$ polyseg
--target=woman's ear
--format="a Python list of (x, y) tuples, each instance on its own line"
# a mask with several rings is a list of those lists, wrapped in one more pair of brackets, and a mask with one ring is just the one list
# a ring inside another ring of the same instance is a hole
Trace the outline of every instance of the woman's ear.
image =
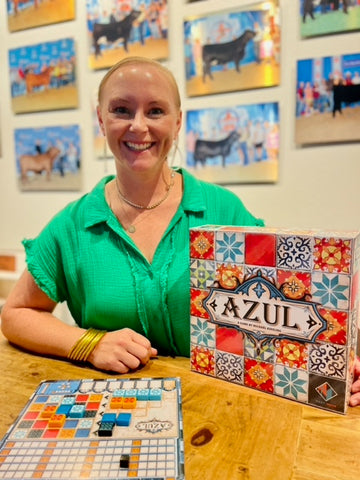
[(106, 136), (105, 133), (104, 125), (101, 114), (100, 108), (99, 104), (96, 109), (97, 116), (98, 120), (99, 126), (103, 135)]

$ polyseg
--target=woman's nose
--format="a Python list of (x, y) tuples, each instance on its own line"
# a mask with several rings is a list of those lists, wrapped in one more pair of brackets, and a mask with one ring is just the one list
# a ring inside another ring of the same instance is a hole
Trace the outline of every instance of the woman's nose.
[(143, 112), (139, 111), (137, 111), (134, 116), (131, 122), (130, 130), (135, 131), (146, 131), (148, 127), (147, 126), (146, 117)]

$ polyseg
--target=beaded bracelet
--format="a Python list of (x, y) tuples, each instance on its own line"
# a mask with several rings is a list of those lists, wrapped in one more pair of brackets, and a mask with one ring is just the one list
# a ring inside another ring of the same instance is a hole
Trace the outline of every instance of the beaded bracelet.
[(94, 329), (90, 328), (79, 338), (70, 351), (67, 358), (71, 360), (76, 361), (86, 362), (92, 352), (96, 346), (107, 332)]

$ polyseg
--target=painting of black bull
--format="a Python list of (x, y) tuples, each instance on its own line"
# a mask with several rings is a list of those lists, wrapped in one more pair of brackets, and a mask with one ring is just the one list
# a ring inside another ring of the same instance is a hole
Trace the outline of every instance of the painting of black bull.
[(133, 24), (140, 14), (140, 11), (132, 10), (129, 15), (120, 21), (113, 21), (107, 24), (99, 23), (95, 23), (93, 27), (93, 43), (95, 51), (95, 57), (98, 57), (101, 53), (99, 41), (102, 37), (106, 38), (107, 42), (114, 42), (122, 38), (123, 40), (123, 45), (126, 52), (128, 51), (127, 45), (129, 40)]
[(360, 102), (360, 85), (335, 85), (333, 88), (333, 117), (335, 117), (336, 111), (342, 114), (342, 102), (346, 105), (351, 105), (349, 104)]
[(226, 64), (233, 61), (237, 72), (240, 72), (240, 61), (245, 57), (245, 49), (249, 41), (255, 37), (255, 32), (247, 29), (241, 36), (232, 41), (224, 43), (214, 44), (208, 44), (203, 46), (202, 54), (203, 66), (203, 82), (205, 82), (207, 74), (212, 80), (211, 66), (212, 64), (219, 65)]
[(206, 140), (198, 139), (195, 144), (194, 157), (195, 167), (200, 162), (204, 166), (205, 166), (207, 158), (211, 158), (219, 156), (223, 157), (222, 158), (222, 166), (225, 167), (226, 165), (226, 158), (230, 153), (231, 149), (233, 145), (241, 136), (234, 130), (225, 138), (221, 140), (215, 141)]

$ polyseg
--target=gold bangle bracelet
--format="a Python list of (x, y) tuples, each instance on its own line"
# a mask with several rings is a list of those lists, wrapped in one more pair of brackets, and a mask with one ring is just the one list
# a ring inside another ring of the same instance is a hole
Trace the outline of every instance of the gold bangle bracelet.
[(85, 362), (88, 358), (96, 346), (107, 332), (90, 328), (85, 332), (81, 336), (74, 345), (70, 351), (67, 358), (74, 361), (81, 361)]

